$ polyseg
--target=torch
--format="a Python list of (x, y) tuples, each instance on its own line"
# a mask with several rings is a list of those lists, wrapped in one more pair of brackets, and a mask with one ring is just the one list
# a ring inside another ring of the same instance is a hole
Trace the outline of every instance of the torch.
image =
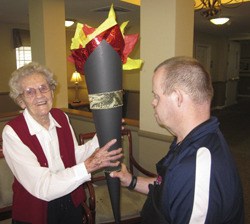
[[(84, 24), (85, 25), (78, 23), (74, 38), (72, 39), (70, 60), (74, 63), (77, 71), (85, 75), (86, 82), (89, 96), (90, 108), (93, 114), (93, 118), (100, 147), (103, 147), (106, 143), (112, 139), (117, 139), (116, 143), (108, 150), (113, 150), (121, 147), (121, 127), (123, 99), (122, 82), (122, 69), (139, 69), (142, 63), (141, 59), (133, 60), (127, 57), (134, 47), (138, 39), (138, 35), (132, 35), (124, 36), (123, 32), (127, 22), (123, 23), (120, 28), (116, 22), (113, 6), (111, 6), (108, 18), (96, 29)], [(111, 202), (114, 218), (116, 223), (120, 223), (120, 182), (118, 178), (111, 178), (109, 173), (115, 170), (120, 170), (120, 166), (116, 167), (109, 167), (105, 168), (105, 174)]]

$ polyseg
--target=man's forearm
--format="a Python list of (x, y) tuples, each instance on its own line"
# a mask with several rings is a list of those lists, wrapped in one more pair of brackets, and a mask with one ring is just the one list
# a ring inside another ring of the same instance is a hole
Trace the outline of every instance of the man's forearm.
[(138, 176), (137, 179), (137, 183), (134, 190), (135, 190), (142, 193), (147, 194), (148, 194), (149, 190), (148, 186), (149, 184), (153, 184), (156, 179), (157, 178), (151, 178)]

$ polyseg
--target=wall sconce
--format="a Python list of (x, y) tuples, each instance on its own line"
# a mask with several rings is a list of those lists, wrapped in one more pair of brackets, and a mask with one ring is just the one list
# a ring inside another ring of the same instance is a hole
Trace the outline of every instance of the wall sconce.
[(72, 75), (71, 80), (69, 81), (74, 82), (75, 86), (75, 100), (72, 102), (76, 103), (80, 103), (81, 102), (78, 98), (79, 86), (79, 82), (82, 81), (82, 77), (81, 77), (80, 73), (79, 73), (75, 71)]

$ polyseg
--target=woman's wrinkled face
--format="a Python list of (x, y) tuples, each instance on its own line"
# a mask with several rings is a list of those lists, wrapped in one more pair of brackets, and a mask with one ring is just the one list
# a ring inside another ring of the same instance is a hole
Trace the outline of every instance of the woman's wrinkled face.
[(50, 110), (51, 110), (53, 102), (53, 92), (47, 82), (45, 78), (42, 74), (36, 73), (33, 74), (25, 77), (21, 80), (21, 81), (20, 85), (23, 91), (21, 95), (20, 105), (23, 109), (27, 108), (29, 112), (34, 119), (38, 120), (45, 116), (48, 116)]

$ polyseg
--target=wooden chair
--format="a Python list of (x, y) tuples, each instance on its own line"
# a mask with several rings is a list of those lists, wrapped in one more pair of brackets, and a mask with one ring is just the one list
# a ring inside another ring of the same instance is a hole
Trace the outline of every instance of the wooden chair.
[(11, 223), (12, 200), (12, 185), (14, 178), (14, 177), (5, 160), (4, 157), (2, 150), (2, 138), (0, 138), (0, 221), (5, 220), (4, 222), (7, 223)]
[(94, 189), (90, 181), (89, 182), (85, 182), (83, 185), (85, 192), (88, 192), (87, 196), (85, 201), (81, 202), (83, 203), (81, 204), (84, 210), (83, 224), (95, 224), (93, 210), (94, 212), (94, 207), (93, 202), (96, 200), (91, 196), (94, 195)]
[[(98, 173), (92, 175), (92, 192), (88, 192), (87, 195), (89, 195), (88, 202), (89, 208), (91, 211), (95, 223), (114, 223), (114, 219), (113, 215), (107, 186), (105, 180), (105, 175)], [(124, 187), (121, 187), (121, 196), (120, 200), (121, 216), (121, 223), (127, 223), (125, 224), (134, 223), (139, 223), (141, 219), (140, 216), (140, 212), (144, 203), (146, 199), (146, 195), (139, 193), (135, 191), (131, 191)], [(121, 131), (122, 137), (122, 147), (124, 151), (124, 162), (127, 166), (131, 173), (134, 174), (135, 169), (145, 175), (151, 177), (155, 177), (156, 175), (146, 170), (138, 164), (133, 155), (132, 138), (131, 132), (128, 128)], [(79, 134), (79, 143), (83, 144), (94, 136), (96, 132), (90, 132), (92, 133)]]

